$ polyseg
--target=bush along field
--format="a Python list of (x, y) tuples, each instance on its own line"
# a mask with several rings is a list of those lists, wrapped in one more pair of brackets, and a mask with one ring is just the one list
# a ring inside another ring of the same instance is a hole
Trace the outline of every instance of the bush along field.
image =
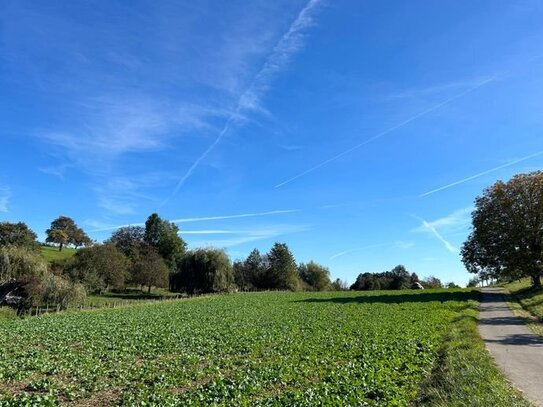
[[(0, 406), (23, 405), (136, 405), (156, 406), (197, 405), (360, 405), (377, 406), (448, 405), (446, 397), (456, 397), (466, 405), (519, 406), (528, 405), (507, 385), (485, 353), (473, 323), (479, 292), (462, 290), (426, 290), (418, 292), (407, 291), (304, 293), (269, 292), (220, 295), (104, 310), (63, 313), (23, 319), (7, 320), (0, 324)], [(462, 379), (461, 367), (466, 361), (459, 358), (467, 352), (479, 355), (475, 375)], [(484, 405), (477, 385), (495, 384), (497, 390), (484, 395)], [(451, 379), (446, 371), (435, 371), (439, 363), (454, 370)], [(463, 390), (453, 395), (447, 388), (453, 385)]]

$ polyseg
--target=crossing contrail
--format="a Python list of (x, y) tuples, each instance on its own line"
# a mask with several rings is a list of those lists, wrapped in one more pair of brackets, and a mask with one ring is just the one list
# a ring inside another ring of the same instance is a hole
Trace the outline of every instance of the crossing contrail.
[(309, 0), (304, 7), (299, 13), (294, 21), (276, 44), (273, 50), (244, 93), (239, 97), (235, 108), (217, 137), (199, 157), (194, 162), (186, 172), (179, 180), (171, 195), (163, 203), (163, 205), (179, 192), (186, 181), (190, 178), (194, 171), (200, 164), (219, 143), (235, 124), (235, 122), (241, 117), (243, 112), (250, 110), (260, 110), (259, 104), (262, 98), (270, 86), (270, 84), (274, 77), (289, 61), (292, 55), (296, 53), (303, 45), (304, 35), (305, 30), (313, 24), (313, 15), (315, 11), (323, 2), (323, 0)]
[(493, 76), (464, 91), (453, 96), (414, 115), (398, 124), (393, 126), (370, 138), (324, 161), (290, 178), (274, 186), (274, 188), (279, 188), (330, 163), (370, 143), (375, 141), (396, 130), (422, 117), (427, 115), (456, 100), (490, 83), (496, 79), (496, 76)]

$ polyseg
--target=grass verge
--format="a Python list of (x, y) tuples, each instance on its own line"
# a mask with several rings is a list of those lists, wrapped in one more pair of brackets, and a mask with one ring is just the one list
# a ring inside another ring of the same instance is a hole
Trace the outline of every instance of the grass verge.
[(470, 300), (468, 305), (455, 320), (446, 336), (433, 372), (429, 380), (422, 386), (420, 398), (413, 405), (419, 407), (486, 407), (490, 406), (499, 407), (516, 407), (531, 406), (507, 380), (495, 364), (479, 335), (477, 328), (478, 302)]
[(515, 315), (523, 319), (528, 327), (536, 334), (543, 336), (543, 289), (535, 290), (531, 289), (531, 283), (530, 279), (522, 279), (522, 280), (502, 285), (505, 291), (508, 304)]

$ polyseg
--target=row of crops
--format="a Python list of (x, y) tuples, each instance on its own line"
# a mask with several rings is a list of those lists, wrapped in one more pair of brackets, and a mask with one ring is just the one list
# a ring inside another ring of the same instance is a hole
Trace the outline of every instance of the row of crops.
[(422, 381), (429, 376), (445, 331), (472, 293), (448, 290), (443, 292), (305, 293), (252, 293), (217, 296), (107, 310), (49, 315), (0, 323), (0, 405), (218, 405), (363, 405), (406, 406), (417, 396)]

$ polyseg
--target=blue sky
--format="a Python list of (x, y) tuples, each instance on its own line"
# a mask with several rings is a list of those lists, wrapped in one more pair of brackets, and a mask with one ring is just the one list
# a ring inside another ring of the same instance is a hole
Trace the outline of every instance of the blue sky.
[(486, 186), (519, 173), (543, 168), (543, 3), (537, 0), (365, 1), (107, 1), (2, 1), (0, 7), (0, 220), (25, 221), (42, 237), (51, 220), (60, 215), (72, 216), (94, 239), (103, 240), (119, 225), (142, 223), (152, 211), (177, 222), (190, 248), (210, 245), (226, 248), (233, 259), (244, 257), (254, 246), (266, 252), (275, 241), (286, 241), (300, 262), (312, 259), (329, 267), (333, 276), (353, 282), (358, 273), (385, 271), (400, 263), (421, 276), (435, 275), (443, 280), (465, 284), (469, 278), (457, 252), (468, 233), (473, 200)]

